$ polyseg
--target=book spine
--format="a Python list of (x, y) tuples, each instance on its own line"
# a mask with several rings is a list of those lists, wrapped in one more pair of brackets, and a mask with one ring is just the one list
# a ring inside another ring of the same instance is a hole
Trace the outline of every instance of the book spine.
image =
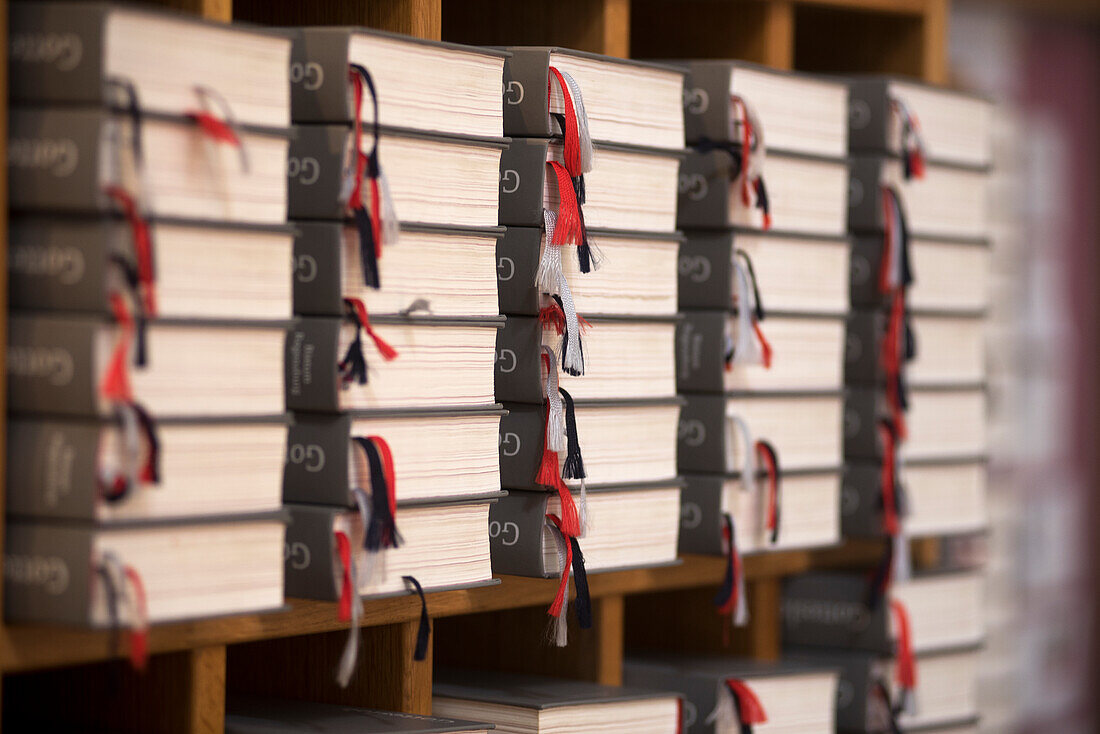
[(681, 410), (678, 433), (677, 454), (678, 471), (682, 473), (726, 473), (726, 401), (723, 396), (685, 395), (686, 400)]
[(860, 388), (846, 389), (844, 409), (844, 454), (846, 460), (855, 459), (881, 460), (883, 456), (883, 447), (878, 428), (879, 421), (887, 415), (883, 400), (875, 388)]
[(97, 492), (96, 481), (100, 440), (103, 425), (95, 422), (26, 421), (17, 419), (9, 422), (6, 473), (7, 489), (6, 510), (11, 515), (44, 518), (58, 518), (95, 521)]
[(90, 598), (94, 560), (91, 556), (91, 532), (84, 529), (13, 522), (7, 524), (5, 534), (4, 585), (4, 617), (8, 622), (42, 622), (72, 624), (87, 627), (90, 623)]
[(887, 304), (888, 298), (878, 290), (878, 277), (884, 243), (882, 235), (873, 234), (853, 237), (849, 265), (850, 303), (855, 308), (879, 307)]
[(888, 137), (887, 133), (890, 122), (890, 109), (887, 85), (883, 80), (860, 80), (849, 83), (849, 150), (854, 153), (863, 152), (888, 152)]
[(498, 444), (501, 487), (507, 489), (539, 490), (535, 480), (541, 460), (545, 436), (545, 407), (541, 403), (537, 405), (510, 403), (504, 406), (509, 413), (501, 418)]
[(500, 166), (499, 225), (543, 228), (544, 191), (546, 184), (546, 166), (549, 141), (544, 139), (513, 139), (507, 149), (502, 152)]
[[(332, 508), (297, 505), (285, 505), (291, 519), (287, 527), (284, 554), (285, 593), (289, 597), (294, 597), (332, 601), (338, 600), (338, 589), (336, 583), (334, 521), (339, 510)], [(359, 550), (353, 547), (352, 552)]]
[(43, 318), (13, 315), (9, 321), (7, 364), (9, 409), (15, 411), (84, 416), (96, 415), (98, 408), (94, 386), (98, 380), (95, 365), (96, 334), (103, 325), (99, 320), (71, 318)]
[(505, 60), (503, 72), (503, 112), (504, 134), (509, 137), (529, 137), (548, 138), (553, 134), (549, 114), (548, 86), (550, 57), (550, 51), (543, 49), (509, 48), (511, 56)]
[(344, 266), (343, 247), (344, 225), (342, 221), (328, 222), (299, 222), (295, 223), (293, 303), (294, 313), (300, 315), (341, 317), (343, 313), (343, 296)]
[(10, 228), (9, 279), (9, 304), (17, 309), (80, 311), (103, 313), (107, 307), (107, 271), (113, 243), (124, 237), (121, 224), (103, 221), (54, 221), (37, 219), (14, 219)]
[(297, 413), (289, 428), (286, 459), (283, 478), (283, 501), (289, 503), (305, 503), (349, 507), (349, 445), (352, 419), (346, 414), (315, 414)]
[(881, 349), (886, 330), (886, 315), (880, 311), (852, 311), (848, 317), (846, 324), (845, 362), (844, 367), (845, 382), (849, 385), (879, 385), (884, 379), (881, 357)]
[(101, 109), (51, 109), (15, 108), (10, 112), (8, 148), (9, 204), (14, 209), (91, 212), (108, 209), (107, 196), (101, 192), (101, 173), (108, 168), (101, 159), (101, 150), (106, 139), (106, 127), (109, 113)]
[(728, 309), (732, 303), (732, 258), (736, 238), (730, 233), (710, 233), (694, 232), (680, 245), (678, 263), (678, 304), (681, 309)]
[(861, 462), (848, 462), (845, 467), (842, 481), (841, 496), (841, 527), (843, 536), (860, 537), (879, 537), (883, 536), (882, 493), (879, 468), (876, 464)]
[(692, 553), (710, 555), (723, 555), (722, 542), (723, 525), (722, 508), (722, 497), (725, 481), (722, 475), (686, 475), (684, 478), (686, 483), (681, 493), (681, 515), (679, 541), (679, 552), (684, 553)]
[(495, 395), (498, 402), (515, 402), (541, 405), (545, 398), (541, 370), (542, 327), (536, 317), (510, 317), (503, 328), (497, 331), (496, 358), (494, 369), (495, 381)]
[(348, 54), (351, 32), (344, 29), (307, 28), (295, 30), (292, 48), (290, 74), (292, 119), (294, 123), (304, 122), (351, 122), (354, 115), (348, 100)]
[(543, 232), (539, 227), (508, 227), (504, 235), (496, 243), (498, 300), (499, 312), (503, 314), (530, 316), (537, 316), (539, 309), (539, 291), (534, 283), (541, 255)]
[(834, 649), (859, 650), (872, 653), (889, 654), (892, 650), (887, 615), (887, 604), (881, 602), (869, 607), (867, 596), (869, 580), (862, 574), (841, 574), (832, 573), (795, 577), (784, 586), (782, 605), (782, 631), (785, 644)]
[(724, 311), (686, 311), (676, 326), (676, 379), (678, 392), (721, 394), (724, 389), (724, 374), (725, 336), (729, 313)]
[(684, 113), (685, 137), (690, 146), (704, 139), (714, 141), (728, 141), (730, 137), (730, 96), (732, 67), (725, 65), (692, 63), (685, 78), (683, 99)]
[(735, 171), (735, 162), (728, 153), (721, 151), (700, 152), (691, 150), (681, 164), (679, 176), (679, 189), (677, 213), (677, 224), (679, 228), (723, 229), (728, 227), (730, 219), (729, 202), (730, 180)]
[(489, 506), (489, 527), (491, 562), (494, 575), (505, 574), (542, 578), (547, 576), (543, 561), (543, 534), (549, 494), (542, 492), (513, 491)]
[(287, 164), (288, 190), (288, 218), (293, 219), (322, 219), (343, 220), (345, 215), (345, 204), (340, 201), (343, 168), (351, 129), (345, 125), (294, 125), (291, 129), (291, 135)]
[(104, 52), (103, 39), (107, 8), (98, 4), (56, 5), (45, 3), (13, 3), (9, 9), (10, 36), (9, 41), (9, 90), (13, 100), (47, 103), (76, 103), (99, 106), (104, 100)]
[(340, 410), (339, 395), (340, 388), (338, 375), (340, 319), (330, 318), (298, 318), (287, 333), (284, 361), (287, 409), (292, 410), (330, 412)]
[(882, 182), (882, 164), (884, 160), (880, 157), (867, 156), (851, 158), (849, 166), (848, 230), (855, 233), (864, 232), (882, 232), (884, 228), (884, 217), (881, 192)]

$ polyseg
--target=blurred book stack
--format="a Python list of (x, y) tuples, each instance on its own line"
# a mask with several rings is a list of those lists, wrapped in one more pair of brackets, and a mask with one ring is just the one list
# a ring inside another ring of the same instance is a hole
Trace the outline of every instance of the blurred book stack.
[(512, 47), (504, 69), (504, 126), (512, 142), (500, 165), (500, 222), (509, 229), (497, 249), (500, 309), (509, 319), (497, 342), (496, 395), (510, 413), (501, 423), (500, 458), (503, 487), (510, 492), (491, 512), (493, 563), (496, 572), (562, 579), (550, 616), (564, 620), (570, 566), (574, 572), (581, 628), (589, 626), (586, 573), (675, 563), (680, 495), (674, 454), (680, 405), (675, 391), (673, 345), (676, 314), (676, 176), (684, 145), (680, 70), (562, 49)]
[[(285, 77), (291, 42), (284, 34), (214, 25), (140, 9), (85, 3), (12, 3), (9, 161), (11, 224), (10, 306), (7, 361), (10, 417), (7, 466), (6, 619), (130, 629), (130, 657), (142, 666), (148, 624), (279, 608), (283, 603), (283, 518), (278, 479), (286, 440), (282, 354), (291, 308), (290, 273), (291, 235), (286, 225), (286, 160), (290, 107)], [(65, 39), (63, 46), (44, 53), (45, 39)]]
[[(292, 513), (286, 565), (288, 595), (340, 601), (339, 615), (352, 622), (348, 665), (341, 664), (339, 679), (345, 684), (352, 672), (361, 598), (493, 584), (487, 530), (489, 506), (500, 494), (497, 433), (502, 412), (493, 395), (494, 344), (503, 322), (496, 305), (497, 169), (505, 146), (499, 82), (506, 54), (359, 29), (307, 28), (296, 30), (291, 71), (294, 128), (287, 173), (290, 182), (289, 211), (295, 227), (294, 324), (286, 345), (287, 405), (294, 413), (287, 450), (283, 497)], [(416, 656), (426, 656), (428, 625), (425, 606)]]
[(719, 555), (829, 545), (838, 541), (844, 330), (849, 245), (845, 234), (847, 89), (842, 82), (776, 71), (738, 62), (691, 61), (684, 97), (687, 136), (692, 148), (681, 173), (678, 221), (688, 237), (681, 251), (679, 301), (684, 313), (677, 335), (677, 385), (686, 400), (679, 436), (678, 465), (686, 480), (680, 550)]

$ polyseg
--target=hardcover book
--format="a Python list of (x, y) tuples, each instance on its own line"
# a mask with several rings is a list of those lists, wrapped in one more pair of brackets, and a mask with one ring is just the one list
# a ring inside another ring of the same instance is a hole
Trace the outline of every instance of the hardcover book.
[(790, 577), (784, 582), (782, 608), (782, 638), (787, 645), (854, 650), (885, 656), (893, 655), (895, 645), (890, 633), (890, 606), (885, 603), (872, 604), (870, 599), (871, 581), (867, 574), (840, 572), (813, 572)]
[(495, 725), (429, 716), (282, 699), (265, 699), (232, 695), (226, 700), (225, 734), (489, 734)]
[(891, 587), (892, 596), (903, 603), (908, 611), (912, 648), (917, 654), (970, 647), (982, 643), (985, 634), (984, 577), (980, 571), (950, 571), (921, 573), (904, 580), (898, 580)]
[[(956, 386), (958, 387), (914, 388), (909, 395), (909, 409), (906, 415), (908, 437), (900, 446), (901, 455), (907, 462), (928, 460), (969, 459), (986, 455), (987, 450), (986, 393), (982, 386)], [(879, 427), (889, 413), (884, 397), (874, 388), (848, 388), (844, 409), (844, 456), (849, 459), (879, 460), (884, 455), (884, 438)]]
[[(953, 312), (976, 315), (986, 312), (989, 306), (990, 288), (990, 250), (987, 240), (944, 240), (912, 237), (908, 245), (913, 271), (920, 274), (907, 290), (907, 303), (911, 309), (935, 312)], [(851, 303), (855, 307), (873, 307), (884, 303), (883, 295), (878, 287), (877, 275), (880, 271), (884, 240), (880, 233), (854, 236), (851, 255), (850, 288)]]
[(841, 734), (893, 734), (893, 717), (890, 684), (891, 673), (889, 661), (878, 654), (851, 650), (814, 648), (784, 645), (784, 656), (791, 659), (833, 668), (839, 671), (836, 705), (836, 730)]
[(904, 731), (915, 731), (972, 722), (979, 713), (978, 693), (979, 661), (981, 651), (978, 647), (962, 648), (917, 655), (917, 663), (920, 673), (914, 694), (918, 704), (915, 712), (901, 712), (898, 716), (898, 722)]

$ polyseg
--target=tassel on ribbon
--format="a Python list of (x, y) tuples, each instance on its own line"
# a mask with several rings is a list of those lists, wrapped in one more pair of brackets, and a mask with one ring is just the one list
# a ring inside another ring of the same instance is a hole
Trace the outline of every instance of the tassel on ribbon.
[(367, 365), (362, 343), (362, 333), (365, 331), (384, 360), (391, 361), (398, 356), (398, 352), (383, 339), (372, 327), (365, 304), (360, 298), (344, 298), (345, 316), (356, 326), (355, 335), (338, 367), (344, 388), (353, 383), (362, 385), (367, 383)]
[(741, 145), (740, 190), (742, 204), (747, 207), (752, 205), (755, 196), (755, 207), (761, 210), (762, 229), (769, 230), (772, 223), (768, 195), (763, 176), (763, 170), (766, 154), (763, 127), (753, 107), (742, 97), (730, 94), (730, 102), (734, 110), (730, 117), (730, 139), (738, 139), (736, 133), (739, 127)]
[[(247, 150), (242, 141), (239, 127), (228, 103), (222, 95), (208, 87), (197, 85), (194, 90), (200, 101), (200, 109), (185, 111), (184, 115), (197, 124), (202, 133), (215, 142), (227, 144), (238, 149), (242, 171), (249, 173), (249, 159)], [(221, 117), (217, 116), (210, 111), (211, 101), (220, 109)]]
[(407, 586), (412, 586), (420, 601), (421, 606), (416, 645), (414, 650), (413, 659), (419, 662), (426, 659), (431, 632), (431, 628), (425, 594), (419, 581), (411, 575), (406, 575), (401, 577)]
[(767, 723), (767, 716), (763, 706), (756, 694), (745, 681), (735, 678), (729, 678), (724, 681), (714, 710), (707, 719), (706, 723), (716, 723), (716, 731), (729, 731), (735, 728), (743, 734), (752, 734), (753, 725)]
[(925, 171), (925, 159), (924, 148), (919, 121), (904, 102), (899, 98), (890, 98), (891, 109), (898, 115), (901, 130), (900, 141), (904, 175), (906, 180), (923, 178)]
[(562, 479), (559, 463), (559, 452), (567, 450), (564, 409), (557, 378), (557, 359), (552, 349), (543, 344), (541, 358), (542, 366), (547, 372), (544, 394), (547, 413), (543, 451), (539, 469), (536, 478), (536, 483), (550, 488), (556, 491), (560, 499), (563, 530), (569, 537), (576, 537), (581, 534), (580, 520), (577, 508), (569, 489)]
[(915, 693), (917, 681), (916, 661), (912, 646), (910, 622), (908, 612), (904, 605), (898, 599), (892, 599), (890, 605), (892, 616), (897, 637), (895, 673), (900, 691), (897, 704), (898, 710), (912, 714), (916, 713)]
[(112, 553), (108, 552), (103, 554), (99, 571), (104, 583), (108, 599), (108, 610), (112, 630), (117, 630), (122, 624), (118, 601), (123, 599), (129, 608), (129, 658), (132, 668), (140, 672), (145, 670), (148, 658), (148, 634), (149, 624), (146, 593), (143, 581), (137, 570), (128, 564), (124, 564)]
[(341, 577), (341, 585), (338, 604), (338, 619), (342, 622), (349, 622), (349, 633), (337, 668), (336, 681), (342, 688), (347, 686), (355, 670), (360, 642), (360, 622), (362, 614), (362, 606), (357, 587), (358, 581), (354, 557), (353, 544), (347, 534), (341, 531), (334, 531), (334, 538)]
[(584, 561), (584, 557), (577, 538), (571, 536), (568, 540), (571, 548), (571, 564), (576, 594), (575, 607), (578, 624), (581, 629), (590, 629), (593, 625), (591, 601)]
[(566, 167), (572, 177), (579, 177), (592, 169), (593, 146), (588, 124), (588, 120), (580, 87), (568, 73), (551, 66), (549, 70), (548, 83), (548, 110), (555, 81), (561, 91), (563, 99), (563, 138), (564, 158)]
[[(119, 470), (110, 473), (100, 470), (97, 474), (97, 483), (101, 498), (110, 503), (119, 502), (127, 496), (130, 490), (140, 483), (159, 484), (160, 480), (159, 458), (160, 448), (155, 422), (146, 410), (135, 401), (115, 403), (115, 412), (121, 425), (121, 439), (119, 447)], [(145, 462), (141, 461), (143, 438), (145, 446)]]
[(780, 472), (777, 451), (769, 441), (759, 440), (755, 442), (756, 456), (765, 467), (767, 482), (767, 498), (765, 522), (765, 527), (768, 532), (769, 542), (773, 544), (777, 543), (779, 538), (780, 518)]
[(562, 528), (562, 522), (560, 518), (548, 512), (545, 516), (545, 522), (556, 542), (558, 551), (559, 566), (561, 570), (558, 589), (547, 612), (551, 618), (549, 636), (554, 645), (558, 647), (565, 647), (568, 642), (568, 625), (567, 620), (568, 598), (568, 583), (572, 568), (573, 559), (572, 555), (573, 547)]
[(371, 504), (370, 523), (364, 528), (365, 534), (363, 547), (372, 553), (386, 548), (398, 548), (402, 540), (396, 526), (396, 502), (395, 479), (392, 455), (387, 442), (379, 436), (353, 437), (352, 442), (360, 448), (367, 460), (370, 478), (370, 500)]
[(157, 304), (155, 284), (155, 273), (153, 259), (153, 245), (148, 221), (140, 214), (136, 200), (121, 186), (111, 185), (104, 188), (104, 193), (120, 207), (130, 227), (136, 261), (140, 296), (145, 315), (150, 318), (155, 317), (157, 313)]
[(580, 537), (584, 537), (587, 530), (587, 494), (585, 480), (587, 476), (581, 451), (573, 398), (564, 388), (558, 388), (564, 404), (567, 444), (567, 452), (562, 471), (563, 478), (579, 480), (581, 485), (579, 513)]
[(107, 400), (127, 403), (132, 402), (133, 396), (129, 375), (128, 366), (130, 348), (134, 336), (135, 324), (123, 297), (117, 293), (111, 293), (109, 299), (110, 306), (119, 330), (119, 334), (99, 386), (99, 392)]
[(737, 254), (738, 258), (734, 260), (734, 287), (733, 296), (737, 310), (737, 331), (736, 342), (732, 344), (727, 353), (726, 364), (727, 371), (735, 364), (760, 364), (769, 370), (772, 360), (772, 349), (762, 330), (760, 323), (766, 316), (760, 296), (758, 284), (751, 260), (745, 251), (738, 249)]
[(580, 245), (584, 240), (579, 206), (573, 184), (569, 174), (565, 167), (556, 161), (551, 161), (546, 164), (554, 175), (554, 179), (557, 183), (559, 203), (552, 235), (548, 232), (548, 240), (550, 244), (556, 245), (575, 244)]
[(728, 561), (722, 585), (713, 600), (719, 614), (731, 617), (732, 624), (741, 628), (748, 623), (749, 617), (743, 573), (741, 555), (737, 544), (736, 531), (732, 516), (726, 512), (723, 516), (724, 521), (723, 534), (723, 545)]

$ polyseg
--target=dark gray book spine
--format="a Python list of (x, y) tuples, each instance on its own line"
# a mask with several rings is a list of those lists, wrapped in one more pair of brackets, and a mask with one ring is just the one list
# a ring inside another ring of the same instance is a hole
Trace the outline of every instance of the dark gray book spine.
[(881, 537), (883, 533), (883, 504), (881, 480), (881, 471), (879, 465), (869, 462), (848, 462), (844, 469), (841, 491), (841, 524), (842, 534), (847, 537)]
[(340, 199), (343, 167), (351, 128), (343, 124), (337, 125), (292, 125), (287, 165), (288, 187), (288, 218), (293, 219), (344, 219), (346, 205)]
[(728, 141), (730, 137), (730, 108), (729, 97), (733, 67), (726, 64), (704, 63), (689, 63), (689, 70), (685, 80), (683, 99), (684, 111), (685, 137), (689, 144), (694, 144), (704, 139), (715, 141)]
[(104, 313), (108, 302), (106, 273), (114, 243), (128, 240), (123, 223), (102, 219), (61, 221), (38, 218), (16, 218), (11, 223), (8, 279), (10, 306), (19, 309), (78, 311)]
[(106, 140), (105, 128), (109, 113), (101, 109), (61, 109), (15, 108), (10, 112), (8, 148), (9, 205), (16, 210), (29, 208), (64, 211), (89, 212), (109, 209), (108, 198), (101, 190), (100, 174), (105, 168), (100, 149)]
[(868, 387), (846, 389), (844, 409), (844, 454), (846, 460), (857, 459), (882, 460), (884, 449), (878, 423), (889, 415), (884, 397), (878, 389)]
[(730, 222), (729, 199), (731, 179), (737, 172), (737, 164), (729, 153), (717, 150), (703, 153), (691, 149), (680, 166), (677, 214), (677, 227), (684, 229), (723, 229), (728, 227)]
[(728, 309), (732, 303), (732, 283), (733, 273), (732, 258), (735, 245), (735, 235), (728, 232), (696, 232), (688, 233), (686, 240), (680, 244), (678, 263), (678, 304), (681, 309)]
[(8, 523), (5, 533), (4, 585), (4, 616), (8, 622), (38, 622), (61, 623), (85, 626), (90, 624), (90, 597), (93, 568), (91, 554), (92, 534), (89, 530), (63, 526), (13, 523)]
[(725, 479), (722, 475), (695, 475), (689, 474), (684, 476), (685, 483), (681, 496), (681, 515), (679, 541), (679, 552), (712, 555), (723, 555), (722, 544), (722, 536), (724, 521), (722, 515), (722, 497)]
[(721, 394), (724, 389), (724, 372), (725, 336), (729, 313), (725, 311), (686, 311), (676, 326), (676, 379), (678, 392)]
[(856, 308), (879, 307), (888, 303), (888, 299), (879, 289), (879, 272), (884, 244), (883, 237), (880, 233), (853, 237), (849, 266), (850, 304)]
[(884, 228), (884, 217), (882, 201), (883, 157), (857, 156), (849, 160), (848, 231), (855, 233), (866, 232), (882, 232)]
[(543, 404), (508, 403), (504, 407), (509, 413), (501, 418), (498, 443), (501, 484), (502, 489), (518, 489), (539, 490), (535, 480), (541, 460), (543, 446), (545, 441), (545, 408)]
[(8, 78), (12, 100), (46, 103), (77, 103), (99, 106), (104, 100), (104, 27), (109, 8), (99, 4), (28, 3), (12, 3), (9, 9), (10, 36), (8, 46), (9, 62)]
[(545, 398), (541, 369), (542, 327), (536, 317), (509, 317), (503, 328), (497, 332), (495, 372), (495, 395), (498, 402), (516, 402), (534, 404), (541, 404)]
[(349, 506), (349, 458), (352, 418), (347, 414), (317, 414), (297, 413), (289, 428), (287, 451), (283, 482), (283, 502), (318, 504), (345, 507)]
[(685, 401), (681, 411), (678, 433), (677, 458), (678, 470), (682, 473), (726, 473), (726, 399), (719, 395), (684, 395)]
[(341, 317), (343, 313), (343, 296), (344, 268), (343, 247), (344, 223), (340, 221), (324, 222), (302, 222), (295, 223), (293, 303), (294, 313), (301, 315)]
[(880, 79), (874, 80), (855, 80), (849, 83), (849, 149), (852, 153), (869, 152), (888, 152), (888, 129), (890, 122), (890, 106), (888, 96), (888, 82)]
[(514, 315), (537, 316), (539, 309), (539, 291), (535, 284), (535, 279), (541, 254), (543, 230), (537, 227), (514, 227), (508, 227), (503, 237), (498, 240), (496, 246), (499, 313)]
[(58, 518), (94, 521), (98, 494), (96, 483), (99, 444), (104, 425), (98, 422), (21, 420), (9, 421), (6, 472), (7, 489), (6, 510), (9, 515), (48, 518)]
[(887, 655), (892, 653), (893, 645), (889, 635), (887, 604), (883, 602), (868, 607), (869, 579), (867, 575), (856, 573), (816, 573), (792, 577), (784, 584), (782, 606), (782, 627), (784, 644), (863, 651)]
[(341, 320), (334, 318), (300, 318), (295, 320), (287, 335), (284, 364), (287, 410), (332, 412), (339, 410), (339, 390), (338, 362), (342, 358), (338, 355)]
[(21, 412), (55, 413), (65, 415), (92, 416), (97, 414), (96, 386), (99, 377), (93, 370), (97, 333), (105, 326), (103, 322), (90, 318), (41, 318), (15, 315), (9, 318), (7, 365), (8, 387), (8, 405), (11, 410)]
[[(544, 191), (546, 184), (548, 139), (512, 139), (508, 148), (501, 153), (498, 224), (509, 226), (543, 227)], [(505, 104), (506, 118), (508, 106)]]
[(353, 120), (354, 114), (349, 101), (347, 74), (349, 60), (348, 51), (352, 32), (342, 28), (305, 28), (296, 30), (292, 47), (290, 75), (291, 87), (291, 112), (293, 122), (349, 122)]
[(886, 330), (886, 314), (880, 311), (863, 310), (850, 312), (846, 324), (846, 333), (844, 373), (846, 385), (878, 385), (885, 379), (880, 354)]
[(548, 575), (543, 564), (542, 536), (549, 494), (543, 492), (510, 491), (508, 495), (489, 506), (489, 527), (491, 562), (494, 575), (505, 574), (544, 578)]
[(512, 55), (505, 60), (503, 72), (503, 120), (505, 137), (534, 137), (547, 138), (553, 135), (549, 113), (547, 90), (549, 77), (550, 54), (548, 49), (512, 48), (507, 49)]
[[(339, 600), (336, 584), (334, 521), (340, 510), (335, 508), (304, 505), (285, 505), (291, 519), (287, 527), (284, 554), (285, 590), (286, 596), (331, 601)], [(353, 554), (359, 549), (352, 547)]]
[(673, 692), (679, 694), (683, 702), (682, 709), (684, 734), (713, 734), (716, 725), (705, 722), (717, 703), (717, 697), (721, 683), (719, 679), (701, 675), (685, 675), (671, 667), (626, 659), (623, 668), (623, 683), (628, 686)]

